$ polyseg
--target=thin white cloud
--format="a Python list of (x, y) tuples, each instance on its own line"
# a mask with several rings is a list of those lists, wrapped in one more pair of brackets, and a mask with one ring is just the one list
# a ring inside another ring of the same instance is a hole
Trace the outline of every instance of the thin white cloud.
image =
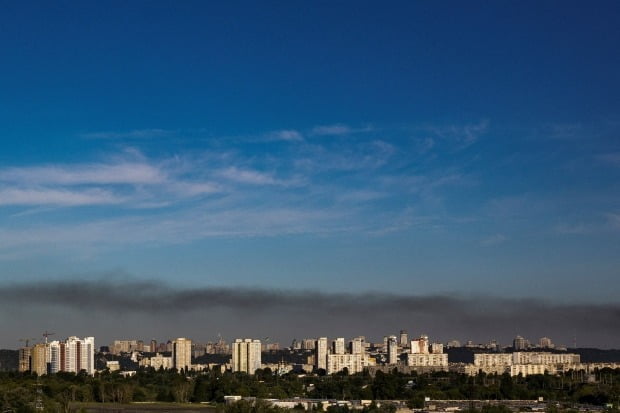
[(257, 171), (235, 167), (229, 167), (219, 171), (218, 175), (228, 180), (234, 181), (239, 183), (255, 185), (274, 185), (279, 183), (272, 175)]
[(75, 191), (52, 189), (20, 189), (10, 188), (8, 189), (0, 189), (0, 205), (36, 205), (59, 206), (71, 206), (102, 205), (117, 204), (123, 202), (123, 199), (110, 192), (96, 189), (91, 189), (80, 191)]
[(41, 225), (12, 229), (0, 229), (0, 250), (8, 250), (30, 246), (34, 248), (49, 245), (63, 245), (71, 249), (95, 248), (99, 249), (122, 248), (128, 245), (163, 245), (180, 244), (202, 239), (228, 237), (266, 237), (289, 234), (314, 233), (333, 233), (347, 230), (348, 215), (346, 211), (338, 211), (306, 208), (274, 207), (270, 208), (244, 207), (212, 209), (207, 205), (203, 205), (198, 208), (152, 216), (138, 216), (74, 223)]
[(310, 133), (313, 135), (320, 135), (318, 136), (331, 135), (336, 136), (341, 135), (345, 135), (349, 134), (353, 132), (352, 128), (346, 125), (342, 124), (334, 124), (332, 125), (327, 125), (317, 126), (312, 129)]
[(459, 149), (463, 149), (477, 142), (481, 136), (487, 133), (489, 128), (489, 121), (485, 119), (473, 124), (455, 125), (433, 126), (424, 128), (429, 132), (444, 140), (456, 143)]
[(355, 190), (351, 191), (347, 191), (339, 194), (335, 198), (340, 202), (355, 203), (360, 203), (374, 201), (379, 199), (384, 198), (388, 195), (384, 192), (375, 191), (371, 190)]
[(51, 166), (8, 168), (0, 170), (0, 181), (14, 183), (22, 185), (71, 185), (94, 184), (104, 185), (109, 184), (157, 184), (166, 181), (166, 175), (158, 168), (148, 164), (131, 162), (122, 162), (114, 164), (81, 164), (69, 166)]
[(143, 139), (164, 138), (173, 136), (176, 132), (169, 130), (153, 128), (155, 129), (141, 129), (122, 132), (107, 131), (87, 133), (79, 135), (87, 139), (117, 140), (128, 139), (134, 139), (138, 140)]
[(295, 130), (280, 130), (271, 132), (266, 135), (267, 140), (282, 141), (296, 142), (300, 142), (304, 140), (303, 135), (299, 131)]
[(578, 139), (582, 136), (583, 132), (583, 125), (576, 123), (554, 123), (556, 124), (551, 124), (546, 127), (544, 132), (549, 138), (559, 140), (571, 140)]
[(174, 158), (157, 162), (151, 162), (140, 153), (133, 150), (125, 150), (121, 156), (107, 162), (101, 163), (64, 164), (5, 168), (0, 170), (1, 205), (58, 206), (68, 207), (86, 205), (99, 205), (122, 204), (128, 207), (150, 208), (167, 206), (184, 199), (223, 191), (222, 186), (197, 173), (199, 165), (193, 162), (188, 166), (185, 160)]

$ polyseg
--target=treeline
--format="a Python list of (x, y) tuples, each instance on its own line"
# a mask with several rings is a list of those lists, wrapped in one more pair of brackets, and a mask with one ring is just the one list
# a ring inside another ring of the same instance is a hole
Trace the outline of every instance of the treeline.
[(378, 371), (374, 378), (365, 373), (354, 375), (339, 374), (331, 376), (298, 376), (294, 374), (277, 376), (268, 369), (260, 370), (253, 377), (246, 374), (214, 371), (179, 373), (173, 370), (140, 369), (133, 377), (124, 377), (117, 373), (104, 372), (91, 377), (85, 374), (61, 373), (41, 377), (13, 372), (0, 373), (0, 404), (3, 411), (10, 410), (26, 413), (31, 413), (38, 398), (49, 411), (69, 413), (69, 406), (76, 402), (103, 403), (124, 403), (153, 401), (182, 403), (201, 402), (223, 402), (226, 395), (238, 395), (262, 399), (275, 398), (279, 399), (297, 397), (322, 399), (369, 400), (407, 400), (410, 407), (423, 407), (425, 396), (434, 399), (459, 399), (484, 400), (535, 399), (539, 397), (564, 403), (580, 403), (602, 405), (620, 402), (620, 370), (607, 369), (597, 372), (594, 383), (582, 374), (567, 374), (563, 376), (537, 375), (525, 377), (511, 377), (507, 375), (481, 375), (474, 377), (453, 373), (438, 373), (419, 375), (406, 375), (395, 372), (387, 374)]

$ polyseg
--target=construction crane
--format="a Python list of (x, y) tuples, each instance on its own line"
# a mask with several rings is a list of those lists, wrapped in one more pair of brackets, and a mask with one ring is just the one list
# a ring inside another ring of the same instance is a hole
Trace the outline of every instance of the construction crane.
[(36, 338), (20, 338), (19, 341), (25, 343), (25, 347), (29, 347), (29, 342), (32, 341), (36, 340)]
[(46, 330), (42, 335), (44, 338), (45, 336), (45, 344), (49, 343), (48, 342), (48, 337), (55, 334), (54, 332), (49, 332)]

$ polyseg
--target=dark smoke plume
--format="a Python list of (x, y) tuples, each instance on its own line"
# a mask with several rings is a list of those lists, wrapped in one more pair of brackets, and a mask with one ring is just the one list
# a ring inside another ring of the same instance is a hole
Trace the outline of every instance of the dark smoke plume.
[[(373, 338), (395, 333), (399, 328), (409, 328), (414, 334), (423, 332), (445, 339), (456, 337), (509, 340), (517, 334), (531, 334), (536, 338), (545, 335), (554, 335), (570, 343), (576, 333), (590, 345), (618, 348), (620, 335), (620, 305), (615, 303), (557, 303), (534, 299), (521, 299), (484, 296), (470, 297), (446, 294), (425, 296), (376, 293), (350, 294), (341, 293), (335, 294), (312, 291), (206, 287), (186, 289), (174, 288), (157, 281), (124, 281), (120, 279), (94, 281), (74, 280), (6, 284), (0, 287), (1, 306), (14, 312), (13, 316), (24, 318), (23, 323), (33, 322), (25, 315), (15, 309), (26, 305), (29, 309), (45, 308), (40, 314), (69, 314), (68, 320), (78, 324), (80, 316), (88, 317), (94, 330), (105, 321), (110, 334), (127, 335), (127, 320), (135, 320), (144, 328), (156, 324), (159, 331), (169, 331), (174, 335), (173, 326), (188, 331), (199, 322), (201, 327), (226, 331), (234, 335), (243, 336), (244, 332), (283, 337), (325, 335), (364, 334)], [(96, 314), (106, 314), (106, 320), (101, 320)], [(179, 320), (172, 326), (168, 325), (172, 319)], [(114, 333), (113, 325), (118, 325), (119, 332)]]

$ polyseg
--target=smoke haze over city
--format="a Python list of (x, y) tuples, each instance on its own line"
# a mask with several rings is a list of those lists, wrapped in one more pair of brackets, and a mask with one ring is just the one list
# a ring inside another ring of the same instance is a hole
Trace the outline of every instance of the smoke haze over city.
[[(49, 329), (56, 331), (70, 330), (64, 323), (87, 334), (97, 333), (104, 343), (120, 337), (143, 338), (157, 337), (163, 339), (185, 334), (204, 341), (212, 340), (220, 333), (233, 337), (247, 335), (270, 337), (286, 345), (294, 338), (343, 335), (351, 336), (364, 335), (377, 341), (383, 336), (405, 328), (415, 334), (428, 334), (437, 339), (473, 339), (483, 343), (495, 338), (507, 345), (517, 333), (535, 338), (550, 335), (570, 346), (576, 338), (581, 346), (595, 346), (615, 340), (617, 333), (615, 328), (620, 318), (620, 306), (613, 304), (564, 303), (552, 304), (539, 299), (515, 299), (486, 296), (461, 296), (457, 294), (424, 296), (377, 293), (356, 294), (226, 287), (176, 289), (157, 281), (98, 281), (66, 280), (30, 284), (16, 283), (0, 288), (1, 305), (5, 313), (13, 313), (12, 320), (4, 326), (6, 332), (13, 330), (16, 337), (24, 326), (36, 327), (30, 334)], [(11, 346), (11, 339), (5, 335), (5, 346)]]

